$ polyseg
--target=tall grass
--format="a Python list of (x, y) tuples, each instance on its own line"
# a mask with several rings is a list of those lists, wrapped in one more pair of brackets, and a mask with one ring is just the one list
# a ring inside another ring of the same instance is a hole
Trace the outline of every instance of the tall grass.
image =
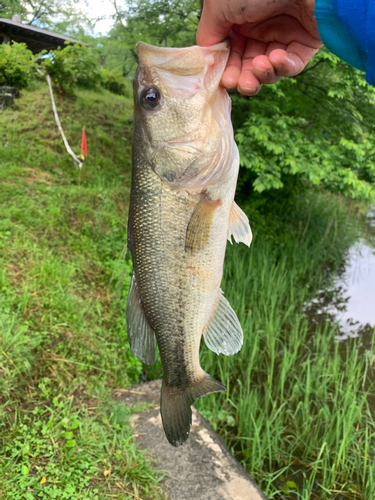
[(373, 386), (369, 378), (371, 356), (360, 355), (357, 341), (348, 341), (342, 345), (336, 342), (337, 327), (328, 321), (312, 325), (304, 311), (307, 305), (340, 264), (348, 247), (357, 235), (356, 221), (344, 203), (332, 196), (313, 194), (311, 198), (298, 201), (293, 210), (270, 213), (256, 233), (251, 249), (238, 246), (228, 249), (222, 288), (240, 320), (244, 331), (244, 345), (239, 354), (230, 357), (218, 356), (202, 345), (201, 363), (205, 371), (220, 378), (228, 387), (227, 394), (205, 397), (196, 406), (215, 426), (233, 452), (271, 498), (316, 499), (375, 499), (374, 431)]

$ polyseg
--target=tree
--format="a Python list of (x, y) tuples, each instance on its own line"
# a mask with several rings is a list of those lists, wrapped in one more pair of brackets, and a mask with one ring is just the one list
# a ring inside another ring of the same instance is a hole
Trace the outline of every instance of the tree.
[[(84, 34), (84, 27), (90, 27), (91, 23), (84, 14), (78, 4), (78, 0), (0, 0), (0, 15), (6, 18), (10, 18), (15, 14), (19, 14), (23, 22), (30, 25), (35, 25), (39, 27), (53, 29), (58, 32), (64, 33), (70, 35), (78, 33)], [(78, 24), (78, 31), (76, 27)]]
[(243, 174), (243, 191), (253, 190), (261, 192), (267, 189), (283, 187), (285, 177), (291, 175), (305, 178), (311, 183), (354, 198), (375, 200), (375, 129), (373, 118), (375, 111), (375, 89), (366, 83), (362, 74), (323, 48), (302, 74), (292, 79), (286, 79), (275, 85), (264, 87), (259, 95), (251, 99), (235, 97), (233, 117), (242, 165), (247, 169)]
[(115, 8), (115, 24), (108, 37), (102, 37), (92, 40), (95, 51), (103, 65), (109, 69), (119, 71), (125, 76), (133, 76), (137, 65), (137, 58), (135, 48), (136, 42), (141, 41), (155, 45), (172, 46), (189, 46), (195, 44), (195, 34), (199, 22), (200, 6), (199, 0), (128, 0), (123, 8), (119, 6), (116, 0), (110, 0)]
[(200, 4), (198, 0), (131, 0), (127, 2), (125, 9), (120, 9), (117, 5), (116, 0), (111, 0), (116, 10), (117, 30), (122, 26), (127, 38), (128, 42), (133, 44), (140, 40), (148, 43), (165, 46), (187, 46), (195, 44), (195, 35), (199, 20)]
[(21, 5), (21, 4), (19, 0), (0, 0), (0, 16), (4, 18), (11, 18), (15, 13), (19, 13), (20, 14), (24, 12), (24, 9)]

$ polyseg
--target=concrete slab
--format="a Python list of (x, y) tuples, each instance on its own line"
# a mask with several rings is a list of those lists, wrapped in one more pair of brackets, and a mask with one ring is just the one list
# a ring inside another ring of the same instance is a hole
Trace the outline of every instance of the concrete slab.
[(156, 461), (155, 466), (170, 473), (161, 483), (169, 500), (187, 500), (193, 498), (197, 500), (267, 500), (266, 496), (257, 486), (241, 465), (230, 453), (226, 446), (197, 410), (193, 408), (193, 423), (189, 438), (186, 444), (178, 448), (171, 446), (165, 437), (162, 426), (159, 404), (161, 381), (158, 380), (116, 391), (115, 397), (128, 405), (134, 405), (145, 402), (156, 406), (150, 410), (132, 415), (131, 424), (139, 447), (148, 451)]

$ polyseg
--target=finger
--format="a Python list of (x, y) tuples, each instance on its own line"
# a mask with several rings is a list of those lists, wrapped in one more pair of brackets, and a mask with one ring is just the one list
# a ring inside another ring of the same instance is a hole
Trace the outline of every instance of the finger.
[(248, 69), (242, 71), (239, 79), (237, 88), (240, 93), (244, 95), (251, 96), (256, 95), (261, 89), (261, 84), (258, 79), (254, 75), (252, 69)]
[(269, 59), (275, 69), (276, 73), (281, 76), (294, 76), (298, 74), (302, 71), (313, 56), (318, 50), (318, 48), (306, 46), (297, 42), (292, 42), (287, 48), (287, 50), (276, 49), (269, 54)]
[(265, 51), (265, 55), (261, 55), (254, 57), (252, 63), (253, 73), (256, 78), (263, 84), (270, 84), (278, 82), (282, 77), (277, 74), (273, 65), (269, 59), (268, 55), (275, 50), (280, 49), (286, 50), (286, 45), (279, 43), (273, 42), (268, 45)]
[(270, 84), (275, 83), (281, 80), (282, 76), (279, 76), (275, 70), (274, 66), (266, 55), (258, 56), (253, 59), (252, 65), (252, 69), (254, 76), (258, 79), (260, 83), (265, 84)]
[(261, 84), (253, 72), (253, 65), (252, 67), (253, 58), (259, 54), (263, 54), (267, 48), (267, 44), (249, 38), (246, 42), (246, 46), (244, 52), (242, 62), (241, 74), (239, 78), (237, 88), (239, 92), (245, 95), (255, 95), (259, 92), (261, 88)]
[(229, 34), (233, 23), (226, 20), (224, 15), (217, 7), (217, 3), (215, 9), (215, 0), (205, 0), (201, 18), (198, 28), (196, 39), (199, 46), (210, 46), (222, 42)]
[(281, 43), (277, 42), (272, 42), (268, 44), (266, 50), (265, 55), (269, 57), (270, 53), (277, 49), (286, 50), (288, 45), (286, 44)]
[(226, 88), (236, 88), (238, 84), (238, 80), (241, 73), (242, 63), (243, 54), (245, 49), (245, 37), (236, 32), (231, 32), (230, 36), (231, 44), (230, 54), (228, 60), (222, 79), (221, 84)]

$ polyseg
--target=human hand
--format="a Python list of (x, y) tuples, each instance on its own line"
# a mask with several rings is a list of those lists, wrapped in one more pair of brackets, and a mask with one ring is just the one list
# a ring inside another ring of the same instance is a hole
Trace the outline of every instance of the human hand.
[(203, 46), (210, 46), (220, 42), (229, 36), (231, 43), (231, 50), (226, 69), (223, 75), (221, 83), (226, 88), (237, 88), (239, 92), (245, 95), (255, 95), (260, 91), (261, 85), (275, 83), (285, 76), (294, 76), (301, 72), (312, 57), (323, 44), (320, 38), (314, 14), (315, 0), (205, 0), (202, 15), (197, 33), (197, 44)]

